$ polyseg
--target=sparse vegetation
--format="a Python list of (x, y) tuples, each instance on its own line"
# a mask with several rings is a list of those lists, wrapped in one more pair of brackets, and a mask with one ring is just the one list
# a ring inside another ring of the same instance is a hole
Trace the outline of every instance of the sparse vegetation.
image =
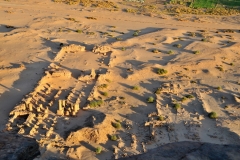
[(187, 98), (191, 98), (189, 99), (194, 98), (194, 96), (190, 94), (185, 96)]
[(77, 33), (82, 33), (82, 30), (78, 30), (80, 29), (76, 30)]
[(87, 32), (87, 35), (95, 35), (95, 32)]
[(114, 128), (119, 129), (122, 127), (120, 122), (113, 122), (112, 125)]
[(111, 80), (109, 79), (105, 79), (106, 82), (111, 83)]
[(183, 102), (189, 99), (186, 97), (184, 97), (180, 100)]
[(161, 90), (162, 92), (161, 88), (158, 88), (155, 92), (155, 94), (161, 94)]
[(117, 38), (116, 39), (116, 40), (121, 41), (123, 39), (119, 37)]
[(116, 135), (114, 134), (113, 135), (112, 134), (110, 138), (112, 141), (116, 141), (118, 139)]
[(174, 51), (171, 50), (166, 53), (170, 54), (174, 54)]
[(92, 100), (94, 101), (90, 101), (89, 106), (93, 108), (101, 106), (103, 103), (103, 101), (101, 100)]
[(98, 86), (98, 89), (104, 89), (108, 88), (108, 84), (102, 84)]
[(181, 44), (175, 44), (172, 46), (179, 48), (183, 47), (182, 46)]
[(157, 70), (157, 74), (161, 75), (169, 73), (168, 72), (168, 71), (164, 69), (160, 68)]
[(217, 117), (217, 116), (216, 112), (211, 112), (208, 114), (209, 118), (214, 119), (218, 118)]
[(127, 49), (124, 47), (122, 47), (121, 50), (124, 51)]
[(155, 101), (154, 97), (150, 96), (147, 100), (148, 103), (153, 103)]
[(177, 110), (181, 108), (181, 104), (177, 103), (175, 104), (174, 104), (173, 108)]
[(220, 90), (222, 90), (222, 88), (223, 87), (219, 86), (215, 89)]
[(194, 54), (199, 54), (201, 52), (197, 50), (198, 51), (193, 51)]
[(103, 92), (103, 96), (107, 97), (108, 96), (108, 92)]
[(102, 147), (97, 147), (95, 152), (96, 154), (100, 154), (102, 151)]
[(164, 116), (160, 115), (158, 118), (159, 121), (164, 121), (165, 120)]
[(96, 20), (98, 19), (94, 17), (86, 17), (87, 19)]
[(133, 88), (131, 89), (135, 90), (139, 90), (139, 86), (133, 86)]
[(152, 50), (153, 53), (159, 53), (160, 51), (156, 49)]
[(136, 30), (135, 32), (134, 30), (133, 36), (138, 36), (141, 31), (140, 30)]

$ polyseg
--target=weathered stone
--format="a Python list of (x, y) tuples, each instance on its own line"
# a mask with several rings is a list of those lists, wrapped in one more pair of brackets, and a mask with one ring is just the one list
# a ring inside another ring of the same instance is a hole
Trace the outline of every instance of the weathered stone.
[(0, 133), (0, 159), (3, 160), (31, 160), (35, 158), (36, 156), (40, 154), (39, 150), (39, 146), (35, 139), (21, 136), (19, 135), (3, 133)]

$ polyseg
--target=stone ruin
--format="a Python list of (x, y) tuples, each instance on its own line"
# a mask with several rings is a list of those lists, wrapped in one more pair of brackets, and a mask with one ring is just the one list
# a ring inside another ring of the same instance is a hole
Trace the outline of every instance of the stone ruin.
[(170, 93), (177, 94), (178, 93), (178, 89), (180, 89), (180, 85), (179, 84), (169, 83), (163, 83), (160, 88), (157, 88), (161, 91), (159, 92), (166, 93)]
[(78, 80), (86, 81), (95, 79), (96, 77), (96, 73), (94, 69), (92, 69), (90, 75), (86, 75), (82, 74), (78, 77)]
[(76, 115), (80, 108), (79, 104), (81, 103), (78, 101), (74, 104), (68, 104), (67, 106), (66, 101), (67, 100), (59, 100), (58, 110), (57, 111), (57, 115), (62, 116), (76, 116)]
[(108, 46), (98, 45), (94, 47), (92, 51), (93, 53), (97, 53), (97, 54), (101, 53), (101, 54), (105, 55), (109, 52), (112, 51), (111, 47)]
[(68, 70), (61, 68), (58, 66), (53, 64), (51, 65), (50, 66), (46, 72), (45, 70), (46, 76), (50, 76), (55, 78), (56, 77), (60, 77), (71, 78), (72, 73)]
[(75, 53), (79, 51), (85, 51), (85, 46), (76, 45), (74, 44), (70, 44), (72, 45), (65, 46), (61, 48), (61, 51), (68, 53)]

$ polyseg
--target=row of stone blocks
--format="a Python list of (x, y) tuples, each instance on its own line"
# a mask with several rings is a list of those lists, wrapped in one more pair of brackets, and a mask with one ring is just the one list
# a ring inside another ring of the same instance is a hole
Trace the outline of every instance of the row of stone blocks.
[(70, 107), (67, 108), (66, 100), (59, 100), (59, 104), (57, 112), (57, 115), (62, 116), (71, 116), (69, 115), (73, 116), (77, 116), (76, 115), (80, 108), (79, 103), (79, 101), (78, 101), (74, 104), (70, 104)]

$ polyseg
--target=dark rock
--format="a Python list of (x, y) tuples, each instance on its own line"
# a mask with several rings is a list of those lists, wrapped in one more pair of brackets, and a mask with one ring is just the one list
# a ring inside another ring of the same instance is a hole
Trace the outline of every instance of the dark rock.
[(207, 143), (195, 142), (188, 142), (184, 141), (186, 142), (182, 142), (170, 143), (151, 150), (143, 154), (131, 156), (127, 158), (120, 158), (120, 160), (162, 160), (160, 159), (167, 160), (240, 160), (240, 145), (224, 145)]
[(31, 160), (33, 159), (40, 154), (39, 150), (39, 146), (35, 139), (26, 137), (20, 135), (4, 133), (0, 133), (0, 159), (3, 160)]

